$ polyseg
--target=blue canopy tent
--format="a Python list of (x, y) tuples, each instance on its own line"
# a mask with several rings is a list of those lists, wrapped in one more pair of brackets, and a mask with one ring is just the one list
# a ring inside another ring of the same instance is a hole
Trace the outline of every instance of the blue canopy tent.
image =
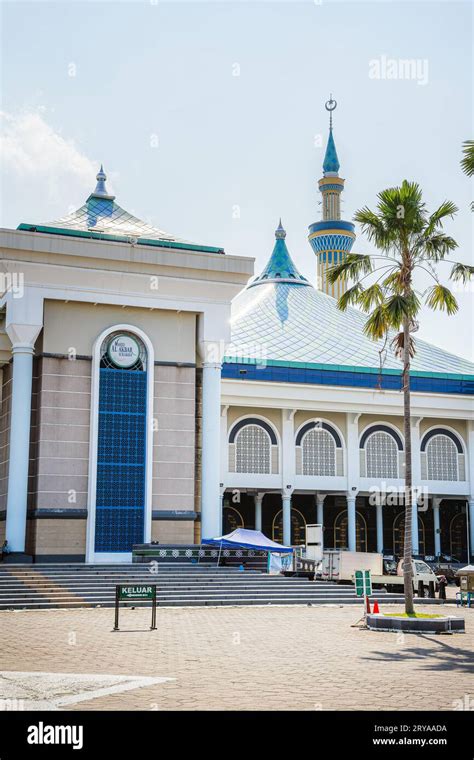
[(217, 566), (219, 564), (222, 548), (233, 548), (237, 547), (282, 554), (287, 554), (293, 552), (292, 547), (284, 546), (275, 542), (268, 538), (260, 531), (238, 528), (230, 533), (219, 537), (211, 538), (203, 538), (200, 545), (212, 545), (220, 547)]

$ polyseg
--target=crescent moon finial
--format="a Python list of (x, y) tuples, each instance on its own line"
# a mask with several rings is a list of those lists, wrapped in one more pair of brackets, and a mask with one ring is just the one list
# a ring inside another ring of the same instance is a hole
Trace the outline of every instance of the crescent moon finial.
[(330, 114), (330, 129), (332, 129), (332, 113), (335, 109), (337, 106), (337, 101), (332, 98), (332, 92), (330, 95), (330, 99), (325, 103), (325, 107), (326, 109)]

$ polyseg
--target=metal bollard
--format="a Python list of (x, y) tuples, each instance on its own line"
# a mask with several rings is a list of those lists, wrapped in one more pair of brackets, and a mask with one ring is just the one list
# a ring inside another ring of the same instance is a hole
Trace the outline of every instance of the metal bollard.
[(418, 584), (418, 595), (420, 598), (424, 598), (424, 585), (423, 581), (419, 581)]

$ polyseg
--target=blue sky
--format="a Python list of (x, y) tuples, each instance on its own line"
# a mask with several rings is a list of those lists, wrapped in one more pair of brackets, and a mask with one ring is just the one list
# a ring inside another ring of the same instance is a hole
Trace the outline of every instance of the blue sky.
[[(153, 2), (2, 2), (2, 104), (4, 135), (2, 158), (2, 226), (53, 220), (80, 205), (93, 188), (98, 164), (103, 162), (120, 205), (182, 238), (225, 247), (226, 252), (256, 257), (256, 271), (262, 268), (273, 246), (273, 232), (281, 215), (287, 231), (287, 244), (300, 270), (314, 281), (317, 265), (306, 238), (308, 225), (321, 218), (317, 188), (328, 125), (324, 104), (331, 91), (339, 104), (334, 116), (334, 134), (346, 187), (342, 215), (349, 220), (358, 207), (375, 204), (376, 193), (407, 178), (421, 183), (429, 209), (449, 198), (461, 208), (448, 230), (459, 241), (458, 259), (472, 262), (471, 185), (459, 168), (462, 141), (472, 136), (472, 4), (468, 2), (236, 2)], [(424, 313), (419, 335), (458, 354), (473, 358), (473, 290), (458, 294), (460, 313), (454, 318)], [(427, 79), (375, 79), (368, 75), (374, 62), (383, 58), (413, 60), (426, 67)], [(366, 253), (371, 249), (360, 234), (353, 250)]]

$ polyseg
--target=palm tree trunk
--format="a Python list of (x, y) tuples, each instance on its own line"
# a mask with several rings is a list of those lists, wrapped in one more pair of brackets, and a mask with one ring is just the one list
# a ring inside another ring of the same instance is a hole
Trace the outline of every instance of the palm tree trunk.
[(405, 515), (404, 538), (403, 571), (404, 580), (405, 612), (409, 614), (414, 614), (413, 591), (412, 546), (412, 502), (413, 494), (412, 469), (411, 424), (410, 395), (410, 323), (407, 317), (403, 323), (404, 342), (403, 349), (403, 391), (404, 413), (405, 459)]

